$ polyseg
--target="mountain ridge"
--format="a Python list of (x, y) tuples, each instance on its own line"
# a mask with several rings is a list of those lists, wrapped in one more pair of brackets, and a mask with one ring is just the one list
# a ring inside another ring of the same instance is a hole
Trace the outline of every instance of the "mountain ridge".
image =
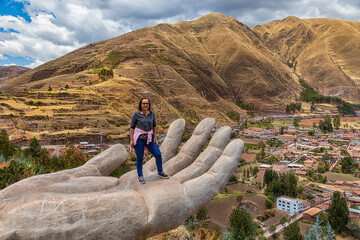
[[(166, 128), (169, 122), (178, 117), (184, 118), (190, 123), (206, 117), (214, 117), (219, 124), (235, 124), (242, 118), (256, 114), (285, 113), (285, 105), (298, 101), (303, 88), (299, 83), (299, 77), (325, 95), (335, 95), (354, 102), (358, 101), (358, 78), (360, 74), (356, 67), (359, 60), (351, 51), (347, 56), (349, 46), (338, 46), (342, 38), (349, 39), (346, 35), (351, 30), (357, 29), (358, 23), (327, 20), (312, 20), (293, 17), (273, 21), (263, 25), (249, 27), (234, 18), (217, 13), (212, 13), (192, 21), (182, 21), (174, 24), (166, 23), (144, 28), (107, 40), (89, 44), (59, 58), (46, 63), (19, 76), (3, 81), (0, 85), (7, 93), (16, 93), (18, 97), (14, 99), (19, 105), (22, 100), (21, 109), (28, 109), (26, 103), (40, 98), (44, 106), (32, 106), (27, 114), (42, 114), (47, 116), (49, 120), (34, 121), (38, 124), (37, 128), (29, 127), (29, 132), (52, 132), (64, 134), (64, 129), (78, 129), (78, 134), (88, 131), (96, 133), (102, 125), (105, 135), (112, 139), (119, 139), (127, 136), (128, 123), (140, 97), (146, 97), (152, 100), (161, 128)], [(319, 49), (326, 43), (336, 48), (333, 53), (327, 48)], [(18, 120), (24, 127), (29, 125), (22, 117)], [(59, 94), (66, 85), (69, 88), (64, 96)], [(15, 113), (4, 107), (2, 114)], [(358, 36), (350, 44), (350, 48), (355, 46)], [(8, 104), (15, 107), (9, 99)], [(346, 26), (345, 30), (339, 27)]]

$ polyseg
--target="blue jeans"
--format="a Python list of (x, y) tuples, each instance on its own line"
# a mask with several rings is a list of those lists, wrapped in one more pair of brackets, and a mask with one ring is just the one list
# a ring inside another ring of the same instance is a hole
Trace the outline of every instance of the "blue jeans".
[(158, 146), (153, 141), (148, 144), (146, 144), (146, 141), (139, 139), (138, 138), (137, 143), (134, 147), (137, 159), (136, 162), (138, 177), (143, 176), (142, 167), (143, 169), (144, 146), (145, 147), (146, 147), (156, 159), (156, 164), (158, 173), (160, 173), (163, 171), (162, 166), (162, 158), (160, 150)]

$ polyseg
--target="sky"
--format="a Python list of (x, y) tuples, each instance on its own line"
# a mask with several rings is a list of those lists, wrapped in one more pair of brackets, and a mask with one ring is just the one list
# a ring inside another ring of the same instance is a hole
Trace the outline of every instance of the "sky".
[(295, 16), (301, 18), (335, 18), (356, 21), (360, 21), (360, 0), (299, 0), (293, 1), (283, 0), (142, 0), (0, 0), (0, 66), (18, 65), (33, 68), (51, 60), (55, 59), (87, 44), (112, 38), (137, 29), (162, 23), (173, 23), (184, 20), (193, 20), (211, 12), (217, 12), (234, 17), (248, 26), (263, 24), (276, 19), (283, 19), (289, 16)]

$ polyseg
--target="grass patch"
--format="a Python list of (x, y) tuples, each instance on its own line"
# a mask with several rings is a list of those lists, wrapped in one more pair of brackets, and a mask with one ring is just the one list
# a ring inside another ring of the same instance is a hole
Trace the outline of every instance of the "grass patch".
[(260, 195), (255, 193), (219, 193), (218, 195), (213, 198), (210, 202), (219, 200), (225, 198), (231, 197), (246, 196), (262, 196), (264, 195)]
[(333, 172), (327, 172), (323, 174), (327, 177), (327, 179), (331, 181), (335, 181), (339, 180), (340, 181), (359, 181), (360, 179), (360, 178), (354, 176), (350, 174), (337, 173)]

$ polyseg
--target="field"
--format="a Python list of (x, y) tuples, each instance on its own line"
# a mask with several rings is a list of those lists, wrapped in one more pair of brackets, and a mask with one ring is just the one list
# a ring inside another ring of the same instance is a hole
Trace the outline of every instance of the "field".
[(328, 180), (333, 181), (338, 181), (336, 180), (343, 181), (360, 181), (360, 178), (356, 177), (352, 176), (354, 175), (338, 173), (331, 172), (327, 172), (323, 174), (327, 177)]
[[(348, 129), (354, 128), (355, 129), (360, 129), (360, 121), (359, 117), (341, 117), (341, 126), (339, 127), (344, 128), (345, 123), (346, 124), (348, 124)], [(312, 128), (313, 126), (314, 121), (318, 127), (320, 120), (324, 120), (324, 118), (320, 118), (316, 117), (317, 118), (302, 119), (300, 123), (300, 129), (301, 127), (308, 128)], [(292, 119), (275, 119), (273, 123), (274, 126), (287, 127), (292, 126)]]

